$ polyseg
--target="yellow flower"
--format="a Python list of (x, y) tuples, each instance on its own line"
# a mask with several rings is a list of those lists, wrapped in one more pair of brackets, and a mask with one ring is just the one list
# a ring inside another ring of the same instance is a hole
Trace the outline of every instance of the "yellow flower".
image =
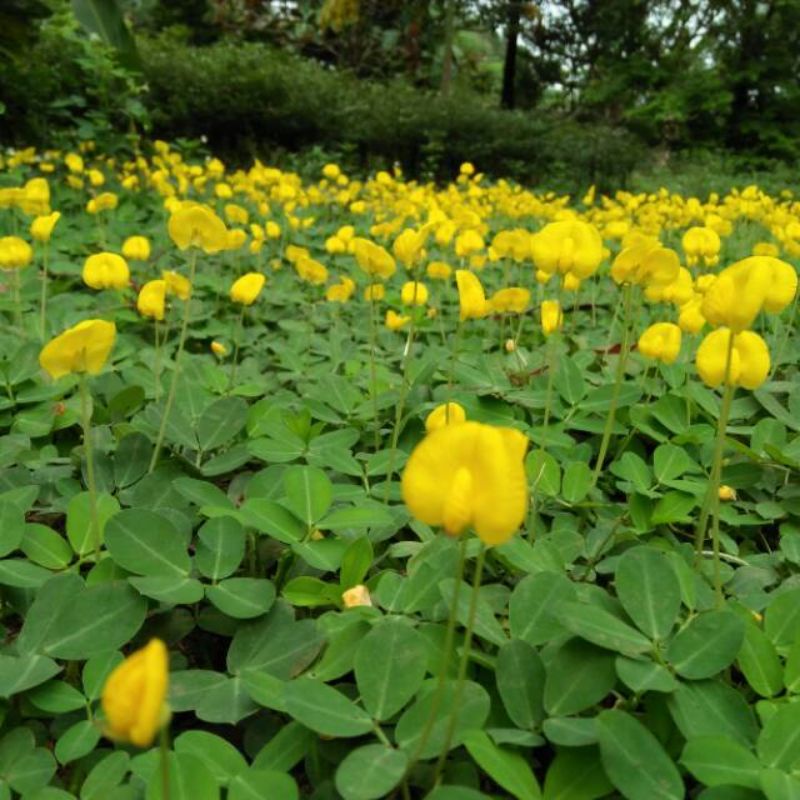
[(665, 322), (659, 322), (648, 327), (641, 335), (638, 341), (638, 349), (645, 357), (655, 359), (667, 364), (673, 364), (679, 355), (681, 344), (681, 330), (679, 326), (673, 323)]
[(61, 213), (56, 211), (49, 214), (36, 217), (32, 222), (30, 228), (31, 237), (35, 240), (41, 242), (48, 242), (56, 225), (60, 218)]
[(98, 319), (89, 319), (81, 322), (51, 340), (41, 351), (39, 357), (40, 366), (54, 379), (73, 373), (81, 373), (98, 374), (105, 364), (115, 341), (116, 331), (114, 323)]
[(266, 279), (264, 275), (256, 272), (250, 272), (237, 279), (232, 285), (230, 291), (230, 297), (233, 302), (247, 306), (252, 305), (258, 297), (264, 285)]
[(385, 285), (378, 283), (374, 284), (371, 284), (367, 286), (364, 292), (364, 299), (369, 302), (373, 302), (383, 300), (385, 296)]
[(690, 227), (682, 237), (682, 245), (689, 266), (694, 266), (702, 259), (707, 266), (714, 266), (718, 263), (721, 243), (718, 233), (710, 227)]
[(544, 300), (541, 306), (541, 324), (544, 335), (549, 336), (553, 333), (561, 329), (563, 325), (563, 312), (557, 300)]
[(463, 232), (456, 237), (455, 246), (455, 251), (456, 255), (462, 258), (470, 256), (484, 249), (485, 245), (484, 241), (481, 235), (475, 230), (470, 229)]
[(332, 255), (341, 254), (347, 252), (347, 243), (345, 242), (337, 236), (332, 236), (327, 238), (324, 245), (327, 252)]
[(106, 718), (107, 734), (112, 739), (127, 742), (142, 748), (149, 747), (162, 727), (169, 721), (169, 710), (166, 702), (169, 678), (168, 649), (160, 639), (152, 639), (145, 647), (133, 653), (111, 672), (103, 689), (101, 703)]
[(440, 261), (434, 261), (429, 263), (426, 269), (426, 273), (429, 278), (436, 280), (446, 280), (452, 275), (452, 268), (444, 262)]
[(478, 277), (470, 270), (456, 270), (456, 279), (459, 297), (460, 315), (460, 320), (483, 318), (487, 313), (487, 304), (483, 287)]
[(64, 162), (70, 172), (78, 174), (83, 172), (84, 168), (84, 163), (82, 157), (75, 153), (69, 153), (64, 157)]
[(564, 291), (569, 292), (575, 292), (580, 288), (581, 280), (573, 272), (567, 272), (563, 277), (562, 283)]
[(236, 204), (230, 203), (225, 205), (224, 212), (227, 221), (233, 224), (247, 225), (249, 219), (249, 212), (243, 207)]
[(136, 261), (147, 261), (151, 253), (151, 248), (149, 240), (143, 236), (136, 235), (127, 238), (124, 242), (122, 248), (122, 254), (126, 259)]
[(383, 279), (389, 279), (396, 270), (396, 264), (394, 258), (382, 247), (367, 239), (356, 237), (352, 239), (354, 256), (361, 269), (369, 275)]
[(727, 485), (720, 485), (718, 492), (718, 496), (720, 500), (725, 501), (731, 501), (737, 499), (737, 494), (735, 490), (731, 487)]
[(192, 204), (178, 209), (171, 215), (168, 224), (168, 233), (175, 245), (181, 250), (185, 250), (190, 247), (198, 247), (208, 254), (216, 253), (226, 249), (228, 245), (227, 229), (223, 221), (208, 207), (196, 204)]
[(625, 283), (649, 286), (668, 286), (680, 277), (680, 262), (676, 252), (648, 239), (644, 239), (624, 248), (615, 258), (611, 271), (612, 277), (617, 284)]
[(347, 276), (343, 276), (340, 282), (329, 287), (326, 292), (326, 301), (344, 303), (349, 300), (355, 290), (355, 282)]
[(528, 306), (530, 301), (530, 291), (520, 287), (509, 287), (504, 289), (499, 290), (488, 300), (488, 304), (491, 311), (497, 313), (507, 313), (520, 314), (524, 313)]
[(536, 269), (551, 274), (557, 271), (562, 274), (573, 273), (578, 279), (584, 279), (594, 273), (603, 259), (603, 244), (599, 233), (593, 225), (575, 220), (565, 220), (549, 223), (531, 238), (531, 253)]
[(227, 232), (226, 240), (227, 238), (225, 250), (234, 251), (240, 249), (245, 244), (247, 237), (245, 231), (238, 229), (232, 229)]
[(752, 255), (757, 256), (765, 256), (778, 257), (780, 253), (780, 249), (776, 244), (768, 242), (759, 242), (754, 245), (752, 249)]
[(82, 275), (84, 282), (90, 287), (97, 290), (106, 289), (123, 289), (128, 286), (130, 278), (129, 268), (125, 259), (115, 253), (103, 252), (88, 257), (84, 264)]
[(41, 177), (29, 180), (22, 189), (20, 197), (18, 201), (19, 208), (27, 215), (46, 215), (50, 213), (50, 188), (46, 179)]
[(409, 228), (403, 230), (395, 240), (393, 246), (393, 252), (395, 257), (402, 262), (405, 267), (409, 269), (421, 258), (424, 252), (423, 248), (429, 231), (429, 227), (425, 227), (419, 231)]
[(465, 162), (460, 165), (459, 171), (461, 175), (472, 176), (475, 172), (475, 168), (473, 164), (469, 162)]
[(726, 367), (730, 337), (734, 336), (731, 354), (728, 384), (756, 390), (767, 378), (770, 367), (770, 356), (766, 343), (759, 335), (751, 331), (733, 332), (728, 328), (723, 327), (715, 330), (708, 334), (700, 345), (696, 355), (696, 366), (702, 380), (713, 389), (725, 381)]
[(448, 535), (458, 536), (471, 526), (484, 543), (490, 545), (501, 544), (511, 538), (524, 520), (528, 500), (527, 481), (523, 462), (528, 443), (527, 437), (515, 429), (495, 427), (475, 422), (465, 422), (455, 425), (446, 425), (430, 433), (416, 446), (407, 463), (402, 476), (403, 498), (413, 516), (426, 524), (442, 526)]
[(88, 171), (87, 176), (89, 178), (90, 184), (94, 187), (99, 187), (105, 183), (105, 177), (101, 171), (96, 169), (92, 169)]
[(217, 356), (218, 358), (222, 358), (227, 355), (228, 351), (227, 347), (219, 341), (211, 341), (210, 348), (213, 354)]
[(426, 418), (425, 423), (426, 431), (429, 433), (447, 425), (458, 424), (466, 421), (466, 411), (461, 405), (455, 402), (448, 402), (440, 405), (433, 409)]
[(394, 310), (389, 309), (386, 314), (385, 321), (385, 325), (389, 330), (396, 331), (401, 329), (410, 322), (411, 318), (410, 316), (397, 314)]
[(166, 291), (168, 295), (175, 295), (181, 300), (185, 301), (189, 299), (192, 287), (190, 281), (185, 277), (176, 272), (167, 270), (162, 272), (162, 277), (166, 284)]
[(274, 239), (278, 239), (282, 234), (281, 228), (278, 224), (271, 220), (266, 222), (265, 231), (267, 238)]
[(345, 608), (352, 608), (360, 606), (372, 606), (372, 602), (370, 594), (367, 587), (362, 584), (359, 584), (347, 590), (342, 593), (342, 602)]
[(142, 316), (148, 317), (160, 321), (164, 319), (165, 311), (166, 281), (162, 279), (156, 279), (148, 282), (143, 285), (137, 297), (137, 309)]
[(421, 306), (426, 304), (428, 299), (428, 291), (426, 286), (420, 282), (411, 281), (405, 283), (401, 290), (401, 302), (405, 305), (414, 305)]
[(301, 279), (313, 285), (323, 285), (328, 279), (328, 270), (323, 264), (309, 257), (301, 257), (294, 265), (296, 271)]
[(4, 237), (0, 237), (0, 269), (5, 270), (19, 269), (25, 267), (32, 261), (33, 255), (33, 251), (30, 245), (24, 240), (15, 236), (8, 236)]
[(678, 324), (682, 331), (689, 333), (698, 333), (705, 326), (706, 322), (701, 310), (702, 302), (702, 295), (696, 295), (687, 303), (681, 306), (679, 315)]
[(323, 176), (330, 180), (335, 180), (341, 175), (341, 171), (338, 165), (332, 163), (328, 163), (323, 166), (322, 171)]
[(86, 211), (93, 215), (100, 213), (107, 210), (112, 210), (116, 208), (118, 204), (118, 198), (116, 194), (109, 192), (105, 192), (88, 201)]

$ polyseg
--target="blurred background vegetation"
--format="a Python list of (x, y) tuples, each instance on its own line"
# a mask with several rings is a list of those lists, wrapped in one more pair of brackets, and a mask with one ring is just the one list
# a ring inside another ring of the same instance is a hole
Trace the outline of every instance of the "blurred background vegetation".
[(183, 141), (186, 146), (214, 151), (235, 165), (259, 157), (270, 162), (313, 169), (332, 158), (354, 171), (367, 171), (399, 163), (408, 174), (425, 179), (450, 178), (461, 161), (471, 160), (487, 173), (560, 188), (586, 186), (646, 188), (678, 169), (692, 192), (723, 188), (746, 177), (779, 184), (796, 183), (793, 167), (800, 155), (800, 0), (458, 0), (2, 0), (0, 7), (0, 144), (51, 146), (93, 139), (112, 152), (132, 148), (138, 134)]

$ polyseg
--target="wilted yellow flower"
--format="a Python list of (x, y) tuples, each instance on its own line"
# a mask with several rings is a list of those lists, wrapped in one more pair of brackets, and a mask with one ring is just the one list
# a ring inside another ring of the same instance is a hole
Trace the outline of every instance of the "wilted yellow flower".
[(232, 285), (230, 291), (230, 297), (233, 302), (247, 306), (252, 305), (258, 297), (264, 285), (266, 279), (264, 275), (256, 272), (250, 272), (237, 279)]
[(483, 287), (478, 277), (469, 270), (456, 270), (456, 279), (459, 298), (460, 320), (483, 318), (487, 313), (487, 304)]
[(725, 501), (731, 501), (737, 499), (737, 494), (735, 490), (731, 487), (727, 485), (720, 485), (718, 492), (718, 496), (720, 500)]
[(638, 341), (639, 352), (646, 357), (658, 360), (666, 364), (673, 364), (680, 353), (681, 343), (681, 330), (679, 326), (673, 323), (665, 322), (659, 322), (648, 327), (641, 335)]
[(380, 283), (375, 284), (371, 284), (367, 286), (364, 292), (364, 298), (366, 301), (373, 302), (383, 300), (385, 296), (385, 286)]
[(430, 433), (416, 446), (407, 463), (402, 476), (403, 498), (413, 516), (429, 525), (441, 525), (449, 535), (458, 536), (471, 526), (484, 543), (490, 545), (502, 544), (513, 536), (525, 517), (528, 499), (527, 480), (523, 462), (528, 443), (527, 437), (517, 430), (492, 426), (474, 422), (465, 422), (455, 425), (446, 425)]
[[(696, 366), (702, 380), (713, 389), (724, 382), (734, 386), (740, 386), (752, 390), (758, 388), (767, 378), (770, 367), (770, 357), (767, 345), (759, 335), (751, 331), (733, 332), (728, 328), (723, 327), (715, 330), (708, 334), (700, 345), (696, 355)], [(725, 381), (730, 336), (734, 336), (731, 354), (728, 380)]]
[(31, 237), (35, 240), (41, 242), (48, 242), (52, 235), (54, 229), (61, 216), (60, 212), (56, 211), (46, 215), (36, 217), (32, 222), (30, 228)]
[(149, 240), (145, 236), (135, 235), (127, 238), (124, 242), (122, 248), (122, 254), (126, 259), (134, 261), (147, 261), (151, 253), (151, 248)]
[(160, 321), (164, 319), (165, 311), (166, 281), (162, 279), (156, 279), (148, 282), (143, 285), (137, 297), (137, 309), (142, 316), (148, 317)]
[(425, 429), (429, 433), (446, 425), (458, 424), (466, 421), (466, 410), (459, 404), (453, 401), (441, 404), (430, 412), (425, 421)]
[(345, 608), (352, 608), (360, 606), (372, 606), (372, 602), (370, 594), (367, 587), (362, 584), (359, 584), (347, 590), (342, 593), (342, 602)]
[(208, 207), (197, 204), (183, 206), (172, 213), (168, 222), (168, 232), (171, 239), (179, 249), (184, 250), (190, 247), (198, 247), (208, 254), (212, 254), (226, 249), (228, 245), (227, 229), (223, 221)]
[(491, 312), (498, 313), (509, 313), (520, 314), (524, 313), (530, 302), (530, 291), (520, 287), (509, 287), (496, 291), (488, 301), (488, 306)]
[(396, 331), (401, 329), (411, 321), (411, 317), (407, 315), (403, 315), (397, 314), (394, 310), (390, 309), (386, 312), (385, 325), (389, 330)]
[(168, 295), (173, 295), (184, 301), (188, 300), (191, 294), (192, 287), (190, 281), (185, 277), (174, 271), (164, 270), (162, 276), (166, 285), (166, 291)]
[(401, 290), (401, 302), (405, 305), (414, 305), (421, 306), (426, 304), (428, 299), (428, 291), (426, 286), (420, 282), (411, 281), (405, 283)]
[(593, 225), (575, 220), (564, 220), (547, 224), (544, 228), (531, 237), (531, 253), (536, 269), (551, 274), (558, 272), (562, 274), (571, 273), (577, 278), (584, 279), (594, 273), (603, 260), (603, 244), (599, 233)]
[(130, 272), (126, 260), (117, 254), (106, 252), (102, 252), (88, 257), (84, 264), (82, 275), (84, 282), (90, 287), (97, 290), (106, 289), (125, 289), (130, 283)]
[(368, 274), (383, 279), (389, 279), (396, 270), (396, 264), (394, 258), (382, 247), (367, 239), (356, 237), (352, 239), (354, 256), (361, 269)]
[(73, 373), (82, 373), (97, 374), (102, 370), (113, 347), (116, 335), (116, 328), (114, 323), (98, 319), (89, 319), (81, 322), (51, 340), (41, 351), (39, 357), (40, 366), (54, 379)]
[(553, 333), (561, 329), (563, 325), (563, 312), (557, 300), (544, 300), (541, 306), (541, 322), (542, 330), (545, 336), (549, 336)]
[(169, 721), (169, 710), (166, 702), (169, 677), (168, 653), (165, 644), (160, 639), (152, 639), (145, 647), (133, 653), (111, 672), (102, 691), (101, 703), (106, 719), (106, 734), (113, 739), (130, 743), (141, 748), (149, 747), (160, 730)]
[(30, 245), (24, 240), (19, 237), (13, 236), (8, 236), (4, 237), (0, 237), (0, 269), (5, 270), (9, 270), (20, 269), (27, 266), (32, 261), (33, 255), (33, 251)]
[(213, 354), (219, 358), (222, 358), (228, 354), (228, 350), (226, 346), (218, 341), (211, 341), (210, 348)]

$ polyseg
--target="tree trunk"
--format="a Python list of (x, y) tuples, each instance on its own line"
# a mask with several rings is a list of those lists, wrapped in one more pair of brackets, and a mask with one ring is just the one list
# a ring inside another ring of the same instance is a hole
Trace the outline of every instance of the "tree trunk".
[(521, 5), (520, 0), (509, 0), (507, 9), (506, 32), (506, 47), (503, 72), (503, 78), (501, 96), (501, 107), (513, 110), (515, 106), (515, 89), (518, 39), (520, 27)]

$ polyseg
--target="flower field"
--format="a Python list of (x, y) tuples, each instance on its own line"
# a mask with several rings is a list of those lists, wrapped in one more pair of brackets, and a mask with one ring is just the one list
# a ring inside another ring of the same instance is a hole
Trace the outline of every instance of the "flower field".
[(265, 798), (478, 800), (482, 798), (780, 800), (800, 797), (800, 352), (797, 325), (800, 200), (750, 186), (700, 199), (661, 191), (562, 196), (484, 177), (467, 163), (448, 185), (422, 184), (390, 171), (352, 180), (331, 163), (310, 179), (261, 164), (237, 171), (214, 158), (196, 162), (158, 140), (135, 158), (113, 158), (88, 145), (71, 152), (16, 151), (0, 155), (0, 592), (4, 638), (0, 659), (0, 797), (33, 800), (253, 800)]

